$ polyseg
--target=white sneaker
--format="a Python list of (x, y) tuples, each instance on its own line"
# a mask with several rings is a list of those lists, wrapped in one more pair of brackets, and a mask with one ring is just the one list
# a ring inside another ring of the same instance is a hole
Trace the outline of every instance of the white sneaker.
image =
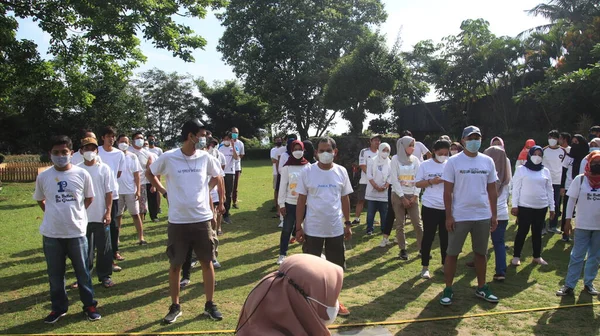
[(520, 258), (514, 257), (511, 262), (512, 265), (515, 266), (520, 266), (521, 264)]
[(281, 255), (278, 257), (277, 264), (277, 265), (281, 265), (286, 258), (286, 256), (285, 255)]
[(543, 266), (547, 266), (548, 264), (544, 259), (540, 257), (541, 258), (535, 258), (533, 259), (533, 263), (535, 263)]
[(379, 247), (384, 248), (390, 243), (388, 238), (383, 238), (379, 246)]
[(393, 244), (398, 244), (398, 240), (396, 236), (393, 241)]
[(213, 267), (214, 269), (218, 269), (221, 268), (221, 264), (219, 263), (217, 259), (215, 259), (211, 262), (213, 263)]
[(282, 220), (278, 226), (278, 228), (283, 228), (283, 224), (284, 224)]
[(428, 269), (423, 269), (421, 272), (421, 278), (425, 279), (429, 279), (431, 278), (430, 273)]

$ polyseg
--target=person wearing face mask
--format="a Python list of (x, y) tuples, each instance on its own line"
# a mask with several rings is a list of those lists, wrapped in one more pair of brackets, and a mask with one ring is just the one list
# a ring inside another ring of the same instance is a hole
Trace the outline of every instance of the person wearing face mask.
[(382, 138), (381, 136), (375, 134), (370, 137), (370, 147), (362, 149), (359, 154), (359, 166), (361, 170), (361, 177), (360, 177), (358, 190), (356, 191), (357, 195), (357, 202), (355, 212), (355, 218), (352, 224), (356, 225), (360, 224), (360, 216), (363, 210), (368, 182), (367, 175), (368, 163), (370, 163), (372, 158), (376, 157), (378, 154), (378, 148), (381, 142)]
[(458, 154), (462, 152), (464, 149), (461, 143), (457, 142), (453, 142), (451, 145), (450, 150), (450, 156), (453, 156)]
[[(297, 136), (293, 134), (288, 135), (284, 147), (283, 145), (277, 154), (277, 161), (278, 179), (276, 185), (276, 189), (279, 190), (280, 188), (281, 177), (280, 173), (283, 168), (283, 165), (288, 161), (292, 154), (291, 151), (291, 143), (297, 139)], [(280, 222), (277, 228), (283, 228), (284, 222), (284, 217), (279, 213), (278, 218), (279, 216)], [(276, 218), (278, 217), (273, 217)]]
[(141, 195), (141, 179), (140, 175), (143, 171), (137, 156), (129, 151), (129, 140), (127, 136), (123, 135), (119, 135), (117, 139), (118, 147), (125, 155), (125, 162), (121, 176), (117, 180), (119, 187), (119, 207), (117, 213), (117, 227), (121, 229), (122, 219), (125, 209), (129, 211), (136, 229), (138, 236), (138, 245), (148, 245), (144, 238), (143, 224), (140, 215), (140, 207), (139, 203)]
[(542, 165), (543, 150), (540, 146), (535, 146), (530, 149), (528, 160), (524, 166), (518, 167), (513, 179), (512, 215), (518, 217), (518, 230), (515, 238), (513, 259), (511, 264), (518, 267), (521, 263), (521, 253), (525, 240), (530, 229), (532, 233), (533, 257), (533, 262), (542, 265), (549, 265), (541, 256), (542, 244), (542, 231), (545, 221), (546, 212), (550, 209), (550, 218), (553, 219), (555, 215), (555, 206), (553, 194), (552, 179), (550, 171)]
[(437, 231), (439, 235), (442, 269), (445, 262), (446, 252), (448, 240), (448, 233), (445, 226), (445, 211), (443, 197), (444, 187), (442, 177), (443, 171), (449, 156), (450, 142), (446, 140), (437, 140), (433, 146), (434, 158), (427, 160), (420, 165), (415, 179), (417, 187), (423, 189), (421, 214), (423, 222), (423, 238), (421, 250), (421, 260), (422, 266), (421, 277), (428, 280), (431, 276), (429, 270), (429, 265), (431, 257), (431, 249)]
[(284, 224), (281, 232), (280, 241), (280, 250), (277, 265), (281, 264), (286, 259), (290, 239), (295, 230), (296, 224), (296, 211), (298, 195), (296, 189), (300, 174), (305, 167), (310, 164), (304, 157), (304, 147), (302, 141), (296, 140), (291, 143), (292, 155), (284, 165), (281, 171), (281, 177), (278, 201), (278, 206), (280, 213), (284, 218)]
[[(371, 158), (367, 165), (367, 179), (369, 184), (367, 185), (365, 198), (368, 202), (367, 221), (367, 235), (372, 235), (374, 230), (374, 221), (376, 212), (379, 212), (381, 223), (386, 223), (388, 204), (388, 190), (390, 186), (389, 179), (390, 175), (391, 165), (389, 157), (391, 149), (390, 145), (386, 143), (381, 143), (378, 148), (378, 153), (376, 157)], [(385, 231), (382, 224), (381, 232)]]
[(306, 254), (298, 254), (289, 257), (280, 265), (279, 270), (272, 273), (263, 278), (249, 294), (242, 308), (235, 333), (239, 336), (282, 336), (286, 335), (305, 336), (326, 336), (331, 334), (327, 327), (334, 322), (337, 316), (339, 297), (343, 283), (343, 269), (338, 266), (318, 257)]
[[(406, 212), (410, 216), (411, 222), (415, 231), (417, 242), (417, 248), (421, 256), (421, 245), (423, 230), (420, 218), (418, 204), (420, 190), (416, 186), (416, 175), (421, 161), (411, 153), (414, 151), (415, 141), (411, 136), (405, 136), (397, 140), (397, 154), (392, 158), (391, 165), (390, 180), (392, 188), (392, 205), (394, 210), (396, 221), (396, 236), (400, 251), (399, 258), (403, 260), (408, 260), (409, 256), (406, 250), (406, 240), (404, 230)], [(384, 234), (384, 239), (391, 231), (391, 227), (386, 227)]]
[[(74, 152), (71, 158), (71, 164), (75, 165), (79, 165), (79, 164), (84, 162), (82, 145), (81, 144), (79, 150)], [(82, 140), (89, 137), (96, 139), (96, 135), (90, 130), (85, 128), (82, 132), (81, 137)], [(102, 162), (100, 158), (100, 157), (95, 158), (100, 162)]]
[[(136, 155), (143, 171), (147, 169), (153, 161), (153, 153), (143, 148), (144, 138), (143, 134), (140, 132), (135, 132), (132, 137), (133, 141), (132, 146), (127, 150)], [(146, 179), (145, 174), (141, 173), (140, 176), (140, 185), (141, 189), (139, 202), (140, 210), (140, 217), (142, 224), (145, 220), (145, 217), (148, 212), (149, 205), (148, 192), (155, 192), (148, 180)], [(153, 222), (158, 222), (157, 213), (158, 210), (154, 203), (150, 213), (150, 217)]]
[(115, 285), (111, 278), (112, 272), (112, 251), (110, 239), (110, 227), (112, 207), (112, 194), (115, 182), (111, 171), (108, 165), (98, 162), (97, 157), (98, 145), (96, 139), (90, 137), (82, 139), (81, 144), (83, 152), (84, 162), (78, 165), (89, 173), (93, 181), (93, 186), (95, 197), (94, 201), (87, 209), (88, 222), (87, 227), (88, 251), (88, 269), (91, 275), (93, 266), (94, 254), (96, 254), (96, 271), (99, 281), (103, 287), (109, 288)]
[(494, 161), (488, 156), (479, 152), (482, 135), (480, 129), (475, 126), (469, 126), (463, 129), (462, 138), (465, 150), (460, 154), (450, 157), (444, 169), (442, 177), (444, 181), (444, 206), (446, 213), (446, 228), (448, 232), (448, 247), (444, 270), (446, 286), (439, 301), (442, 306), (452, 305), (453, 293), (452, 287), (456, 270), (458, 256), (461, 252), (467, 235), (471, 235), (472, 246), (475, 257), (475, 269), (477, 277), (477, 288), (475, 292), (476, 296), (486, 301), (493, 303), (499, 302), (498, 297), (493, 294), (486, 282), (487, 260), (486, 256), (489, 242), (490, 233), (496, 230), (498, 224), (497, 213), (497, 175)]
[(520, 152), (516, 161), (515, 166), (515, 172), (518, 167), (519, 167), (523, 165), (527, 162), (528, 155), (530, 148), (531, 148), (536, 145), (535, 140), (531, 139), (526, 140), (526, 141), (524, 146)]
[(574, 179), (568, 192), (567, 219), (566, 228), (570, 231), (575, 208), (577, 213), (574, 244), (570, 256), (570, 260), (564, 286), (556, 292), (557, 296), (573, 295), (574, 290), (583, 270), (584, 274), (584, 290), (590, 294), (596, 296), (600, 294), (593, 284), (598, 272), (600, 249), (600, 207), (600, 151), (593, 151), (588, 158), (588, 163), (584, 169), (584, 174), (579, 175)]
[(558, 234), (563, 234), (558, 228), (558, 219), (561, 214), (560, 210), (562, 198), (560, 192), (561, 188), (562, 166), (562, 162), (567, 155), (567, 151), (563, 147), (559, 146), (558, 142), (560, 135), (559, 131), (553, 130), (548, 133), (548, 140), (549, 146), (543, 149), (543, 166), (549, 170), (551, 176), (551, 180), (553, 188), (553, 196), (556, 209), (556, 216), (549, 221), (548, 227), (547, 231), (545, 225), (542, 234), (543, 236), (547, 232)]
[(149, 146), (149, 151), (155, 154), (159, 157), (163, 154), (163, 150), (159, 147), (157, 146), (158, 142), (155, 136), (151, 134), (150, 133), (147, 137)]
[[(413, 154), (420, 162), (424, 162), (424, 158), (425, 156), (427, 160), (432, 158), (432, 154), (429, 150), (422, 142), (418, 141), (415, 140), (414, 150)], [(412, 132), (408, 131), (410, 130), (406, 130), (402, 132), (402, 136), (404, 136), (413, 137)]]
[(231, 144), (237, 152), (239, 157), (235, 164), (236, 164), (235, 169), (235, 176), (234, 183), (232, 191), (232, 202), (233, 202), (232, 206), (234, 209), (238, 209), (238, 203), (237, 205), (238, 197), (238, 190), (239, 182), (242, 172), (242, 168), (241, 163), (243, 158), (245, 154), (245, 149), (244, 144), (239, 138), (239, 131), (237, 127), (231, 127)]
[(232, 196), (233, 192), (236, 173), (236, 164), (240, 157), (237, 151), (231, 142), (232, 136), (230, 132), (227, 132), (223, 138), (222, 146), (218, 149), (225, 156), (226, 164), (224, 169), (225, 175), (224, 179), (225, 187), (225, 213), (223, 216), (223, 221), (228, 224), (231, 224), (230, 214), (230, 210), (232, 202)]
[(270, 156), (273, 166), (273, 182), (274, 196), (274, 200), (275, 204), (272, 210), (279, 211), (278, 202), (278, 187), (277, 183), (278, 177), (278, 169), (277, 164), (278, 158), (278, 154), (282, 146), (282, 141), (281, 137), (277, 137), (273, 140), (275, 145), (270, 151)]
[(315, 149), (313, 143), (309, 140), (305, 140), (303, 141), (304, 149), (304, 158), (311, 164), (312, 164), (316, 163), (315, 156)]
[[(589, 152), (589, 146), (587, 141), (581, 134), (575, 134), (571, 141), (570, 151), (563, 161), (563, 171), (561, 181), (561, 194), (564, 198), (561, 221), (562, 241), (567, 243), (570, 239), (570, 231), (565, 230), (566, 218), (566, 209), (569, 197), (567, 193), (572, 182), (575, 177), (580, 174), (580, 168), (582, 164)], [(585, 164), (583, 166), (585, 169)]]
[[(589, 143), (589, 148), (588, 153), (590, 153), (594, 151), (600, 150), (600, 138), (593, 138)], [(587, 158), (587, 154), (586, 156), (582, 161), (580, 167), (579, 174), (583, 174), (588, 161)]]
[(91, 321), (99, 320), (101, 316), (96, 309), (98, 303), (94, 299), (94, 294), (91, 277), (88, 268), (88, 241), (86, 237), (88, 221), (86, 210), (91, 205), (95, 195), (91, 176), (87, 171), (70, 163), (72, 148), (72, 140), (66, 136), (59, 136), (51, 138), (49, 154), (53, 163), (52, 167), (40, 173), (37, 177), (33, 198), (44, 213), (43, 220), (39, 230), (43, 238), (43, 250), (46, 261), (50, 287), (51, 313), (44, 319), (45, 323), (54, 324), (67, 313), (69, 303), (65, 289), (66, 256), (70, 259), (79, 285), (79, 294), (87, 319)]
[[(353, 192), (347, 170), (333, 162), (337, 152), (336, 140), (326, 137), (319, 139), (317, 149), (318, 163), (307, 167), (301, 172), (296, 189), (298, 196), (296, 212), (296, 238), (299, 243), (303, 243), (302, 247), (303, 253), (321, 256), (324, 249), (327, 260), (345, 269), (345, 252), (344, 239), (350, 240), (352, 236), (350, 217), (350, 202), (349, 195)], [(339, 303), (340, 315), (345, 316), (350, 315), (349, 310)], [(341, 222), (343, 217), (346, 222)]]

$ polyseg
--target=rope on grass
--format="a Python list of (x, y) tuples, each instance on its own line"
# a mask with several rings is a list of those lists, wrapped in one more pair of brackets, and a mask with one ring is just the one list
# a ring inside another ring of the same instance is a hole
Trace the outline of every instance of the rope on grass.
[[(472, 318), (490, 316), (500, 315), (519, 314), (535, 312), (564, 309), (587, 307), (600, 305), (600, 302), (587, 303), (548, 307), (513, 310), (462, 315), (422, 318), (390, 321), (370, 322), (349, 324), (335, 325), (328, 326), (331, 330), (356, 327), (368, 327), (375, 326), (396, 325), (412, 323), (427, 322)], [(133, 332), (129, 333), (125, 332), (109, 333), (59, 333), (27, 334), (15, 334), (15, 336), (138, 336), (161, 335), (200, 335), (223, 334), (233, 334), (236, 330), (208, 330), (206, 331), (188, 331), (166, 332)]]

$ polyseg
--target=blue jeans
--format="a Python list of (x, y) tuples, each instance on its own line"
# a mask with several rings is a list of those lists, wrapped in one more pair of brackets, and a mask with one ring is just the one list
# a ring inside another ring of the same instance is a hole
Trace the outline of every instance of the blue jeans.
[(283, 228), (282, 228), (280, 240), (280, 255), (287, 255), (289, 244), (290, 239), (292, 234), (295, 233), (296, 215), (296, 205), (285, 203), (286, 215), (284, 218)]
[(86, 237), (70, 238), (51, 238), (43, 236), (43, 249), (47, 265), (47, 270), (50, 286), (50, 293), (52, 305), (52, 311), (61, 312), (67, 312), (68, 308), (68, 299), (65, 286), (66, 257), (68, 256), (73, 266), (77, 279), (80, 298), (84, 309), (91, 306), (96, 306), (97, 302), (94, 299), (94, 294), (92, 286), (91, 277), (87, 267), (88, 261), (88, 242)]
[(374, 201), (368, 200), (367, 225), (367, 232), (374, 230), (374, 220), (376, 212), (379, 212), (380, 216), (380, 220), (382, 231), (386, 222), (388, 207), (388, 203), (381, 201)]
[(568, 287), (575, 288), (584, 267), (584, 260), (587, 252), (587, 262), (585, 262), (584, 277), (584, 284), (588, 286), (592, 286), (598, 272), (600, 245), (600, 230), (593, 230), (575, 229), (574, 242), (571, 253), (565, 284)]
[(491, 233), (491, 237), (493, 245), (495, 257), (495, 264), (496, 274), (501, 275), (505, 275), (507, 267), (506, 260), (505, 232), (508, 224), (508, 220), (499, 220), (498, 225), (495, 231)]

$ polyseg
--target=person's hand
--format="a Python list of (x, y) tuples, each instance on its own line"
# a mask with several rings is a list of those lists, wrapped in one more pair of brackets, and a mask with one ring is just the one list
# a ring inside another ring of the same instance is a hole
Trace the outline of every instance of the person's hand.
[(157, 190), (156, 187), (152, 186), (150, 190), (151, 193), (156, 193)]
[(560, 190), (560, 194), (561, 196), (565, 196), (566, 192), (565, 188), (561, 188)]
[(139, 189), (135, 194), (135, 198), (136, 200), (140, 200), (141, 195)]
[(297, 243), (303, 243), (305, 240), (304, 233), (302, 228), (301, 228), (297, 230), (295, 235)]
[(572, 226), (571, 219), (566, 219), (565, 221), (564, 230), (564, 234), (565, 236), (569, 236), (571, 232), (572, 228)]
[(351, 239), (352, 237), (352, 230), (350, 225), (346, 225), (344, 231), (344, 236), (347, 241)]
[(217, 208), (217, 212), (221, 214), (225, 214), (226, 212), (225, 205), (224, 207), (223, 203), (219, 203), (218, 207)]
[(108, 226), (111, 222), (111, 216), (110, 212), (107, 211), (104, 215), (103, 218), (103, 223), (105, 227)]
[(446, 228), (448, 232), (454, 232), (455, 226), (455, 221), (453, 217), (451, 216), (446, 218)]
[(404, 208), (410, 208), (411, 205), (409, 200), (405, 197), (404, 197), (400, 200), (402, 200), (402, 204)]
[(411, 198), (411, 207), (417, 204), (418, 202), (418, 197), (419, 196), (415, 195)]
[(550, 218), (549, 216), (550, 220), (553, 220), (555, 216), (555, 211), (550, 211)]
[(286, 215), (286, 208), (284, 207), (280, 207), (279, 211), (280, 215), (285, 217)]
[(438, 176), (437, 176), (431, 180), (431, 184), (436, 185), (441, 183), (444, 181)]
[(518, 216), (519, 210), (518, 212), (518, 208), (514, 207), (511, 210), (511, 214), (514, 216)]
[(498, 224), (498, 221), (496, 216), (492, 216), (491, 221), (491, 223), (490, 232), (494, 232), (497, 228)]

